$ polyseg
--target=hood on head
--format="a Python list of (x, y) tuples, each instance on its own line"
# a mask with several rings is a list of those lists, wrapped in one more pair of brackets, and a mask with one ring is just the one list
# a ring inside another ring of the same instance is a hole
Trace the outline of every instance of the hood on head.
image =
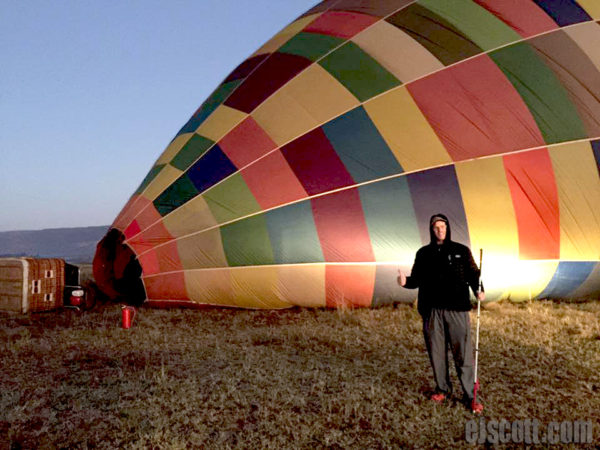
[(447, 217), (444, 214), (438, 213), (431, 216), (429, 224), (430, 240), (431, 243), (436, 243), (437, 239), (433, 231), (433, 224), (438, 221), (444, 221), (447, 227), (446, 236), (444, 240), (444, 243), (451, 240), (451, 229), (449, 221)]

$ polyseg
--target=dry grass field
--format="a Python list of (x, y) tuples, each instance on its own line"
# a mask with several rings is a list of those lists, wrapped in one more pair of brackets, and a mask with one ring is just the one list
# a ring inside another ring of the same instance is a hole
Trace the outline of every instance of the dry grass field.
[[(373, 448), (442, 448), (471, 447), (465, 440), (465, 423), (475, 417), (458, 402), (458, 384), (453, 372), (456, 399), (440, 406), (427, 399), (433, 385), (421, 333), (421, 322), (416, 310), (409, 305), (376, 309), (252, 311), (219, 309), (193, 310), (161, 310), (141, 308), (131, 329), (120, 329), (120, 308), (116, 305), (104, 305), (85, 313), (69, 310), (24, 316), (0, 314), (0, 449), (9, 448)], [(525, 304), (495, 303), (482, 310), (480, 369), (485, 420), (537, 419), (543, 425), (555, 420), (592, 420), (594, 445), (600, 443), (600, 302), (577, 304), (537, 302)]]

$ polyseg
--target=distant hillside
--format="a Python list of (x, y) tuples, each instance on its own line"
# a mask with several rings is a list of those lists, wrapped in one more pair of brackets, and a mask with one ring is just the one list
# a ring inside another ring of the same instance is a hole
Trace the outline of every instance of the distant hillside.
[(93, 259), (98, 241), (103, 237), (108, 229), (108, 226), (93, 226), (95, 227), (63, 228), (36, 230), (0, 232), (0, 256), (57, 257), (72, 263), (90, 263)]

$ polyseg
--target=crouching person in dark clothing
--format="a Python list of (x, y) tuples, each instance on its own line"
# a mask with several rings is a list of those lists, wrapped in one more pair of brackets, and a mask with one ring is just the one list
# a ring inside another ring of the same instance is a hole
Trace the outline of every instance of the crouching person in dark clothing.
[(431, 400), (441, 403), (451, 394), (452, 388), (449, 376), (447, 349), (451, 350), (463, 392), (463, 400), (473, 412), (480, 413), (483, 409), (483, 405), (473, 402), (474, 374), (474, 359), (470, 328), (469, 312), (471, 308), (469, 287), (480, 301), (485, 299), (485, 293), (479, 290), (479, 270), (468, 247), (451, 240), (450, 223), (444, 214), (436, 214), (430, 218), (430, 229), (431, 243), (418, 250), (410, 277), (399, 271), (398, 282), (401, 286), (411, 289), (419, 288), (418, 299), (418, 309), (423, 319), (423, 329), (425, 341), (436, 384), (436, 391)]

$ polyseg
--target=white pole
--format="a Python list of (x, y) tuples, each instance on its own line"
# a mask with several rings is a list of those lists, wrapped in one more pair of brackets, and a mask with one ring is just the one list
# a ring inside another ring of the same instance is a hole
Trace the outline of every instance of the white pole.
[(479, 342), (480, 317), (480, 305), (481, 303), (479, 299), (477, 301), (477, 315), (476, 336), (475, 361), (474, 374), (474, 379), (476, 383), (478, 379), (477, 376), (478, 364)]
[[(480, 320), (480, 309), (481, 301), (478, 294), (477, 299), (477, 315), (476, 336), (475, 357), (474, 378), (473, 397), (472, 408), (474, 412), (475, 410), (476, 400), (479, 387), (478, 374), (477, 376), (478, 368), (479, 340)], [(481, 280), (481, 273), (482, 263), (483, 249), (480, 249), (480, 263), (479, 292), (483, 292), (483, 284)]]

